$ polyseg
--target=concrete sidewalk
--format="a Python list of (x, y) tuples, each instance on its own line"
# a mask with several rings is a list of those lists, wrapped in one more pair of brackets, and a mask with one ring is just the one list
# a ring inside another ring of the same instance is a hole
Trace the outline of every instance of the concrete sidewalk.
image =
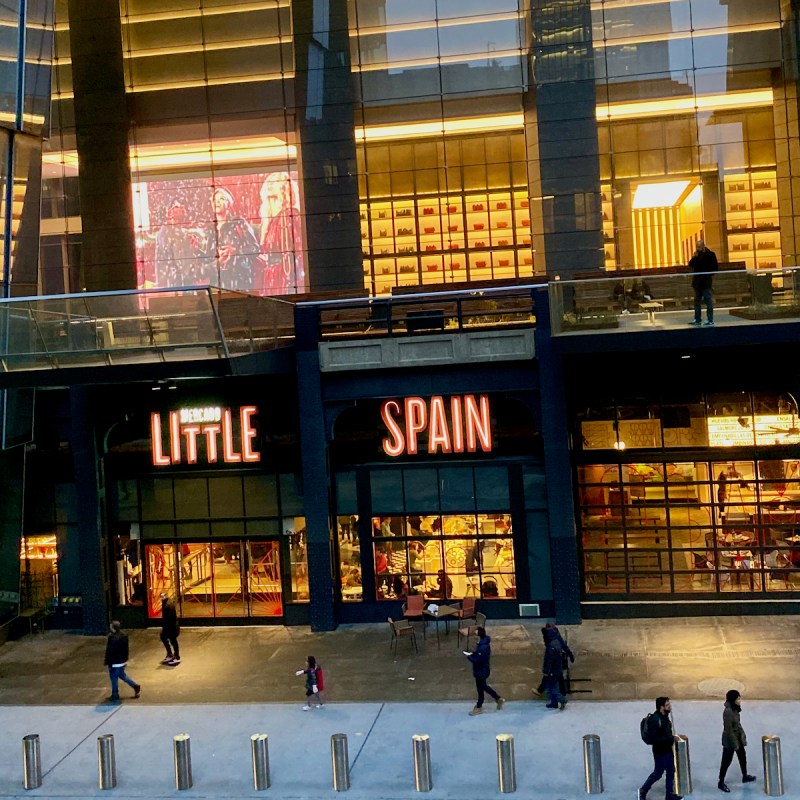
[[(313, 633), (307, 628), (261, 627), (213, 628), (184, 628), (180, 638), (183, 663), (174, 670), (160, 665), (164, 652), (156, 629), (130, 631), (130, 675), (143, 686), (141, 704), (255, 703), (286, 702), (302, 695), (302, 681), (293, 675), (311, 653), (326, 667), (332, 702), (341, 703), (470, 701), (474, 691), (470, 668), (453, 629), (438, 645), (431, 625), (424, 640), (419, 627), (417, 655), (408, 640), (400, 641), (397, 656), (392, 653), (388, 626), (384, 625), (348, 625), (329, 633)], [(796, 616), (770, 616), (586, 621), (579, 626), (562, 626), (578, 659), (571, 671), (581, 700), (649, 700), (664, 693), (681, 700), (717, 699), (733, 686), (751, 700), (795, 700), (798, 696), (797, 666), (800, 655), (800, 627)], [(49, 631), (0, 646), (0, 705), (95, 705), (109, 693), (107, 672), (102, 665), (106, 638)], [(543, 650), (540, 619), (489, 622), (493, 651), (491, 680), (510, 702), (530, 699), (530, 688), (539, 682)]]
[[(121, 706), (3, 707), (0, 711), (0, 797), (68, 798), (110, 796), (121, 798), (240, 798), (262, 796), (293, 800), (320, 800), (333, 797), (330, 757), (330, 735), (339, 731), (348, 735), (352, 787), (345, 795), (356, 800), (405, 800), (414, 797), (411, 736), (415, 733), (430, 734), (434, 788), (428, 797), (479, 800), (498, 796), (495, 735), (510, 732), (515, 738), (518, 796), (568, 800), (583, 797), (582, 734), (595, 733), (601, 736), (606, 798), (630, 800), (652, 767), (650, 749), (639, 739), (639, 720), (654, 707), (650, 702), (570, 703), (564, 712), (546, 710), (540, 702), (509, 703), (498, 713), (490, 705), (482, 716), (468, 717), (469, 703), (361, 703), (331, 704), (322, 710), (303, 712), (299, 703), (269, 704), (143, 706), (130, 701)], [(800, 703), (744, 702), (742, 722), (749, 735), (750, 771), (758, 776), (758, 782), (742, 786), (736, 761), (727, 775), (733, 800), (764, 796), (760, 736), (768, 732), (782, 737), (785, 798), (800, 799), (800, 784), (790, 767), (800, 759), (800, 742), (796, 732)], [(722, 701), (685, 702), (675, 701), (676, 728), (690, 739), (695, 799), (721, 798), (716, 785), (720, 753)], [(272, 786), (265, 794), (253, 791), (249, 749), (251, 733), (269, 733)], [(22, 787), (21, 736), (40, 733), (44, 779), (41, 789), (25, 792)], [(115, 734), (119, 786), (110, 793), (97, 789), (97, 735)], [(180, 793), (174, 787), (172, 738), (177, 733), (191, 734), (194, 788)], [(653, 799), (664, 797), (663, 781), (650, 792)]]

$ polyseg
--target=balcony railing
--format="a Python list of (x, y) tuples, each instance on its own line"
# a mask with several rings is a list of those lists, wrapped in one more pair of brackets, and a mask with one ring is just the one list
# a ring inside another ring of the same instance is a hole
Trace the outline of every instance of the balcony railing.
[(542, 286), (528, 285), (513, 288), (505, 287), (402, 295), (389, 297), (323, 301), (311, 303), (318, 311), (321, 340), (344, 339), (356, 337), (395, 337), (442, 333), (457, 333), (482, 329), (500, 329), (512, 327), (533, 327), (535, 323), (533, 300), (533, 290)]
[[(694, 291), (692, 287), (693, 273), (655, 275), (649, 273), (640, 277), (628, 275), (576, 281), (556, 281), (549, 284), (552, 333), (557, 334), (600, 331), (619, 328), (628, 331), (683, 327), (694, 319)], [(793, 267), (776, 270), (725, 270), (712, 273), (714, 319), (715, 325), (737, 325), (763, 320), (800, 320), (800, 268)], [(702, 314), (705, 321), (707, 312), (703, 303)]]
[(0, 365), (3, 371), (172, 361), (188, 359), (218, 358), (270, 349), (294, 343), (293, 304), (273, 298), (265, 298), (209, 287), (94, 293), (11, 299), (0, 302)]

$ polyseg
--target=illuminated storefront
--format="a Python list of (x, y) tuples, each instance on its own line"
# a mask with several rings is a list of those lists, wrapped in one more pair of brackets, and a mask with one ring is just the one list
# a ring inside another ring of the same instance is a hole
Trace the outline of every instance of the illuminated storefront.
[[(800, 465), (796, 453), (800, 432), (797, 404), (792, 393), (740, 392), (670, 397), (669, 402), (624, 400), (592, 406), (577, 421), (582, 443), (577, 459), (577, 508), (583, 559), (583, 589), (586, 600), (609, 598), (717, 596), (741, 595), (743, 599), (772, 598), (800, 591)], [(594, 451), (606, 457), (601, 461), (593, 460)]]

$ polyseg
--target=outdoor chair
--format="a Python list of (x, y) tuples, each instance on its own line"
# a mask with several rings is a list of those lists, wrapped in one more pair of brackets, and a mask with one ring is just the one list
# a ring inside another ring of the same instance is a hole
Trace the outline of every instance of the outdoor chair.
[(423, 624), (423, 637), (426, 638), (426, 631), (427, 621), (424, 614), (424, 599), (423, 595), (408, 595), (405, 602), (402, 607), (404, 618), (409, 621), (421, 621)]
[(463, 599), (461, 607), (457, 615), (458, 620), (465, 621), (470, 619), (474, 619), (475, 615), (476, 599), (474, 596), (468, 596)]
[(397, 643), (400, 638), (410, 638), (417, 653), (418, 651), (416, 640), (415, 629), (408, 620), (401, 620), (396, 622), (389, 616), (388, 621), (392, 634), (392, 639), (389, 647), (393, 646), (395, 656), (397, 653)]
[(485, 627), (486, 619), (486, 615), (481, 612), (476, 612), (473, 620), (468, 620), (466, 625), (458, 627), (457, 647), (461, 648), (461, 637), (466, 637), (466, 649), (470, 649), (470, 640), (471, 636), (476, 635), (478, 627)]

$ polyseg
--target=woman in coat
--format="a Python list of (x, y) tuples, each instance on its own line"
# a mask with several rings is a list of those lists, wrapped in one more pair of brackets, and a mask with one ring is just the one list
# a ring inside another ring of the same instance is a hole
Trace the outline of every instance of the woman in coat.
[(731, 689), (727, 693), (723, 714), (722, 755), (719, 776), (718, 788), (722, 791), (728, 793), (730, 789), (725, 782), (726, 773), (733, 760), (734, 752), (738, 758), (742, 773), (742, 783), (755, 781), (756, 777), (747, 773), (746, 752), (746, 735), (740, 723), (741, 703), (741, 697), (739, 691)]

